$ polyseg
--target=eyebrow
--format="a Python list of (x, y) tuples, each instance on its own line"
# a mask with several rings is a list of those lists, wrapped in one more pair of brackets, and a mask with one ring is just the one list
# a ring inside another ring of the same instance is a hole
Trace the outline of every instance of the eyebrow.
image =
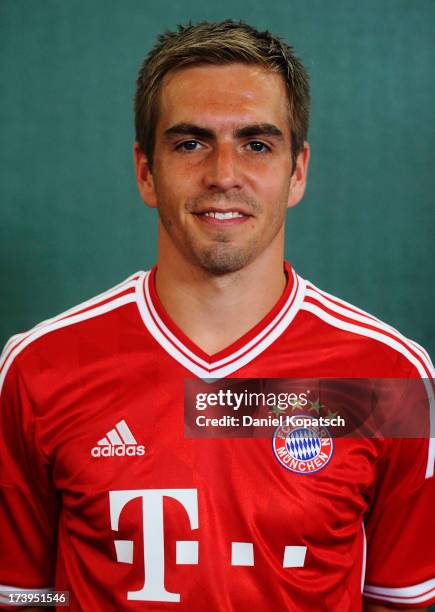
[[(267, 123), (257, 123), (238, 128), (233, 133), (234, 137), (239, 138), (267, 136), (283, 140), (283, 133), (278, 127), (273, 124)], [(213, 130), (199, 126), (195, 124), (185, 123), (179, 123), (165, 130), (164, 135), (167, 140), (174, 136), (194, 136), (194, 137), (211, 139), (215, 138), (216, 134)]]

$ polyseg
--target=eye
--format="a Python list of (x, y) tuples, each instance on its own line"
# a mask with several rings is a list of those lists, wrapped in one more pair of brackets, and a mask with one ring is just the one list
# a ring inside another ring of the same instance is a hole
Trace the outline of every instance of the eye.
[(252, 152), (259, 153), (269, 152), (271, 149), (264, 143), (260, 141), (252, 141), (247, 144), (247, 148), (248, 146)]
[(175, 149), (178, 151), (185, 152), (195, 151), (196, 150), (202, 146), (197, 140), (186, 140), (176, 145)]

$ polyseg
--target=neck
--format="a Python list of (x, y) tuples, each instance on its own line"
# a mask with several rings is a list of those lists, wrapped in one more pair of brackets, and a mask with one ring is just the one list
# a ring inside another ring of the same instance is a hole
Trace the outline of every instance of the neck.
[(226, 348), (251, 329), (272, 309), (284, 291), (286, 280), (283, 270), (283, 249), (274, 249), (263, 253), (254, 261), (239, 271), (218, 276), (209, 273), (192, 264), (174, 253), (159, 252), (157, 264), (156, 291), (165, 310), (178, 327), (198, 346), (208, 355), (212, 355)]

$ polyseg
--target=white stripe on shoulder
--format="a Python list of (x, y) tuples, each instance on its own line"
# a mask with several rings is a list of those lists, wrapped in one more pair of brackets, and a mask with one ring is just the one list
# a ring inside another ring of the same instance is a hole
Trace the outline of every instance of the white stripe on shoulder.
[(379, 587), (369, 585), (365, 585), (364, 590), (364, 595), (370, 597), (387, 601), (405, 604), (412, 604), (421, 603), (430, 600), (435, 594), (435, 579), (431, 579), (421, 583), (406, 587), (395, 588)]
[[(310, 292), (310, 296), (316, 298), (318, 305), (312, 303), (308, 301), (303, 302), (301, 309), (308, 311), (317, 316), (324, 321), (337, 328), (374, 339), (394, 349), (407, 358), (409, 362), (413, 364), (424, 382), (428, 394), (430, 417), (430, 426), (431, 436), (429, 440), (428, 457), (426, 467), (425, 478), (434, 477), (435, 463), (435, 421), (435, 400), (433, 387), (429, 378), (434, 378), (434, 368), (429, 358), (425, 358), (420, 352), (416, 356), (411, 350), (417, 351), (413, 346), (409, 347), (409, 341), (398, 332), (389, 328), (385, 329), (382, 324), (371, 320), (370, 325), (377, 329), (369, 329), (357, 323), (363, 323), (361, 315), (347, 311), (345, 315), (348, 319), (353, 319), (354, 323), (344, 321), (337, 316), (333, 316), (322, 307), (322, 299)], [(386, 331), (397, 337), (387, 336)], [(334, 308), (328, 304), (330, 311)], [(335, 309), (341, 308), (334, 305)]]
[[(311, 284), (307, 288), (306, 297), (310, 297), (316, 300), (319, 304), (319, 308), (324, 306), (338, 314), (346, 317), (354, 321), (369, 325), (377, 329), (381, 332), (386, 332), (393, 335), (407, 346), (408, 350), (405, 352), (401, 351), (409, 360), (409, 356), (414, 357), (410, 351), (414, 351), (428, 371), (422, 374), (423, 377), (434, 376), (435, 374), (434, 367), (427, 352), (419, 345), (402, 335), (399, 331), (367, 313), (337, 298), (319, 290)], [(360, 326), (359, 334), (375, 338), (366, 327)], [(376, 337), (388, 345), (392, 346), (393, 339), (384, 334), (383, 338)], [(337, 321), (336, 327), (340, 327), (340, 324), (346, 325), (347, 324), (338, 317), (334, 317)], [(332, 315), (324, 311), (325, 317), (318, 315), (325, 320)], [(304, 302), (302, 309), (308, 309), (309, 303)], [(331, 301), (340, 302), (340, 306)], [(397, 344), (392, 348), (397, 348)], [(333, 324), (330, 320), (326, 321)]]
[(94, 304), (98, 303), (105, 299), (109, 299), (111, 295), (118, 294), (120, 290), (125, 290), (129, 288), (134, 288), (138, 278), (142, 277), (145, 272), (139, 271), (129, 277), (120, 283), (105, 291), (85, 301), (80, 303), (61, 313), (39, 323), (29, 330), (13, 335), (6, 343), (0, 356), (0, 364), (5, 355), (10, 351), (11, 347), (29, 334), (42, 327), (44, 327), (60, 319), (68, 316), (85, 308), (88, 308)]
[(362, 309), (347, 302), (338, 297), (320, 289), (311, 283), (307, 283), (307, 294), (320, 300), (320, 296), (322, 296), (327, 300), (322, 302), (329, 307), (336, 308), (338, 313), (341, 311), (340, 306), (347, 312), (346, 316), (351, 316), (357, 314), (359, 314), (365, 318), (367, 322), (373, 325), (375, 321), (380, 324), (383, 328), (400, 336), (410, 345), (414, 347), (430, 364), (433, 370), (433, 366), (428, 352), (419, 344), (413, 340), (404, 336), (395, 328)]
[[(109, 312), (126, 304), (136, 301), (136, 292), (132, 291), (126, 294), (122, 295), (122, 293), (130, 288), (134, 289), (137, 282), (141, 280), (143, 273), (135, 280), (122, 283), (114, 290), (110, 290), (101, 294), (99, 298), (94, 298), (75, 307), (61, 314), (38, 325), (28, 332), (20, 334), (14, 346), (8, 343), (9, 351), (4, 350), (0, 362), (0, 393), (2, 388), (5, 377), (10, 366), (17, 355), (25, 348), (35, 340), (42, 336), (55, 330), (81, 322)], [(88, 308), (85, 312), (81, 312), (84, 308)], [(121, 297), (117, 297), (120, 293)]]
[(357, 323), (350, 323), (333, 316), (326, 312), (320, 307), (308, 302), (302, 304), (302, 309), (312, 313), (331, 325), (340, 329), (375, 339), (393, 348), (406, 357), (417, 369), (422, 378), (427, 378), (428, 374), (423, 366), (422, 362), (418, 359), (405, 347), (396, 340), (385, 335), (382, 331), (378, 331), (365, 328)]
[[(314, 291), (317, 295), (325, 296), (329, 305), (337, 307), (334, 303), (335, 302), (347, 309), (354, 311), (367, 318), (367, 322), (371, 322), (375, 321), (382, 325), (386, 329), (399, 335), (401, 335), (399, 331), (373, 315), (354, 305), (325, 291), (320, 289), (311, 283), (307, 283), (307, 294), (312, 296)], [(403, 336), (402, 336), (408, 343), (420, 351), (431, 364), (430, 357), (426, 350), (420, 345), (414, 341)], [(332, 300), (333, 304), (330, 304)]]

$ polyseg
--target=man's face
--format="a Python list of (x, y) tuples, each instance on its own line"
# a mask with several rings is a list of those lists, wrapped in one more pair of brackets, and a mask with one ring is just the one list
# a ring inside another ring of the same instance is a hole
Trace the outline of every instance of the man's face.
[(191, 67), (166, 75), (161, 88), (152, 172), (146, 159), (136, 146), (136, 172), (142, 197), (151, 206), (157, 206), (160, 219), (159, 254), (178, 255), (214, 275), (237, 271), (273, 249), (283, 250), (283, 230), (286, 209), (299, 201), (304, 191), (308, 158), (308, 144), (299, 156), (295, 170), (292, 175), (291, 146), (287, 94), (282, 77), (261, 67), (235, 63), (227, 65)]

